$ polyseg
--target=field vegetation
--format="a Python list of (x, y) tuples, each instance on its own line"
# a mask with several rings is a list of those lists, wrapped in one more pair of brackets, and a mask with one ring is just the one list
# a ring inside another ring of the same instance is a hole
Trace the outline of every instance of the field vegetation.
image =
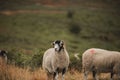
[[(7, 69), (9, 70), (1, 71), (6, 73), (4, 74), (3, 75), (0, 71), (0, 76), (2, 76), (0, 80), (45, 80), (46, 76), (44, 72), (41, 68), (42, 61), (42, 57), (45, 50), (51, 47), (52, 47), (51, 42), (57, 39), (61, 39), (65, 41), (66, 47), (69, 53), (71, 62), (70, 63), (69, 70), (66, 77), (66, 80), (82, 80), (82, 72), (81, 74), (82, 66), (81, 61), (82, 53), (87, 49), (93, 47), (101, 48), (104, 49), (120, 51), (120, 16), (119, 5), (120, 1), (106, 0), (70, 0), (69, 2), (66, 0), (43, 0), (45, 1), (39, 0), (25, 0), (21, 1), (15, 0), (6, 0), (8, 1), (1, 0), (0, 3), (1, 7), (0, 8), (0, 49), (3, 49), (8, 51), (8, 62)], [(78, 60), (73, 56), (77, 53), (80, 55), (78, 55), (80, 59)], [(105, 74), (106, 76), (102, 76), (103, 80), (109, 75)], [(15, 74), (18, 73), (20, 74)]]

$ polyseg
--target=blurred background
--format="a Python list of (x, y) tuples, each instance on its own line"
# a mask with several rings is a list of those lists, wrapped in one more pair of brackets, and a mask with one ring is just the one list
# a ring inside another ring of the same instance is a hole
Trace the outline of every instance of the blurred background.
[[(27, 66), (31, 66), (32, 68), (41, 66), (42, 58), (44, 51), (49, 48), (52, 47), (51, 43), (55, 40), (64, 40), (66, 44), (66, 47), (70, 55), (71, 62), (70, 67), (70, 68), (74, 68), (80, 70), (81, 70), (81, 57), (82, 54), (86, 49), (94, 47), (103, 49), (120, 51), (120, 0), (0, 0), (0, 49), (3, 49), (8, 51), (8, 57), (9, 63), (13, 63), (19, 66), (23, 67)], [(78, 53), (80, 58), (80, 60), (77, 60), (73, 55), (77, 53)]]

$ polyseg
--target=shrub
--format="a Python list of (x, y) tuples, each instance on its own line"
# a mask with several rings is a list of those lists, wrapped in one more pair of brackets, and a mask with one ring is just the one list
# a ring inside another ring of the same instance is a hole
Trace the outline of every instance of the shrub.
[(74, 15), (74, 11), (70, 10), (68, 10), (67, 14), (67, 18), (68, 18), (72, 19)]
[(21, 51), (23, 50), (17, 49), (13, 49), (9, 51), (7, 55), (8, 57), (8, 63), (10, 64), (14, 64), (18, 66), (24, 67), (26, 63), (27, 59), (26, 56), (28, 55), (26, 55)]
[(71, 33), (76, 35), (80, 33), (81, 29), (80, 25), (78, 23), (71, 21), (73, 22), (70, 22), (69, 26), (69, 30)]
[(29, 62), (30, 62), (30, 66), (32, 69), (41, 67), (42, 65), (43, 52), (42, 50), (36, 49), (34, 54), (32, 56)]
[[(7, 55), (8, 55), (8, 64), (12, 64), (23, 68), (27, 67), (25, 68), (30, 67), (32, 71), (36, 69), (41, 67), (42, 66), (42, 62), (43, 56), (44, 51), (40, 49), (34, 49), (31, 54), (28, 55), (21, 51), (23, 50), (20, 49), (13, 49), (9, 51)], [(70, 62), (71, 60), (69, 67), (71, 69), (75, 69), (81, 71), (82, 66), (81, 55), (79, 55), (80, 59), (81, 60), (76, 59), (74, 56), (74, 54), (70, 54)]]

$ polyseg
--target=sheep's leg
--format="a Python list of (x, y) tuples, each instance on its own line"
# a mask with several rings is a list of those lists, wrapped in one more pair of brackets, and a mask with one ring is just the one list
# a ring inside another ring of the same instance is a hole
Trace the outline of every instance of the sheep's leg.
[(99, 79), (97, 75), (96, 73), (96, 80), (100, 80)]
[(47, 80), (52, 80), (52, 74), (48, 72), (47, 73)]
[(117, 78), (117, 80), (120, 80), (120, 72), (116, 74)]
[(120, 71), (118, 74), (118, 80), (120, 80)]
[(66, 71), (66, 68), (64, 68), (62, 72), (62, 80), (64, 80), (64, 75)]
[(92, 71), (93, 79), (96, 80), (96, 72), (94, 71)]
[(55, 77), (55, 80), (58, 80), (58, 72)]
[(84, 80), (87, 80), (88, 75), (88, 71), (84, 71)]
[(58, 74), (59, 73), (55, 72), (54, 71), (53, 80), (58, 80)]
[(92, 72), (94, 80), (99, 80), (99, 79), (97, 75), (96, 71), (94, 71)]
[(110, 80), (113, 80), (114, 73), (112, 72), (111, 71), (111, 76)]

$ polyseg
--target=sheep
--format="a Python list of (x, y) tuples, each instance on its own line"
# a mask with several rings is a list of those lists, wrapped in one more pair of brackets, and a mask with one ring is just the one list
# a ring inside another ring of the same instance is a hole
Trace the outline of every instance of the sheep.
[(58, 80), (58, 74), (61, 73), (62, 73), (62, 80), (64, 80), (64, 75), (66, 72), (68, 68), (69, 64), (69, 56), (67, 51), (64, 45), (64, 41), (60, 40), (57, 40), (53, 42), (53, 48), (48, 48), (50, 49), (46, 50), (43, 56), (43, 61), (42, 66), (43, 68), (47, 73), (48, 80), (52, 80), (51, 79), (53, 76), (53, 80)]
[(1, 63), (4, 62), (5, 62), (6, 65), (7, 61), (7, 51), (3, 50), (0, 50), (0, 59)]
[(86, 50), (82, 55), (82, 62), (84, 74), (84, 80), (87, 80), (88, 73), (91, 72), (92, 72), (92, 73), (94, 80), (99, 80), (98, 76), (97, 75), (97, 74), (104, 73), (111, 73), (111, 77), (110, 80), (114, 80), (113, 79), (114, 74), (117, 74), (119, 79), (120, 80), (120, 59), (119, 61), (120, 57), (120, 52), (114, 51), (110, 51), (102, 49), (94, 48), (93, 48)]

